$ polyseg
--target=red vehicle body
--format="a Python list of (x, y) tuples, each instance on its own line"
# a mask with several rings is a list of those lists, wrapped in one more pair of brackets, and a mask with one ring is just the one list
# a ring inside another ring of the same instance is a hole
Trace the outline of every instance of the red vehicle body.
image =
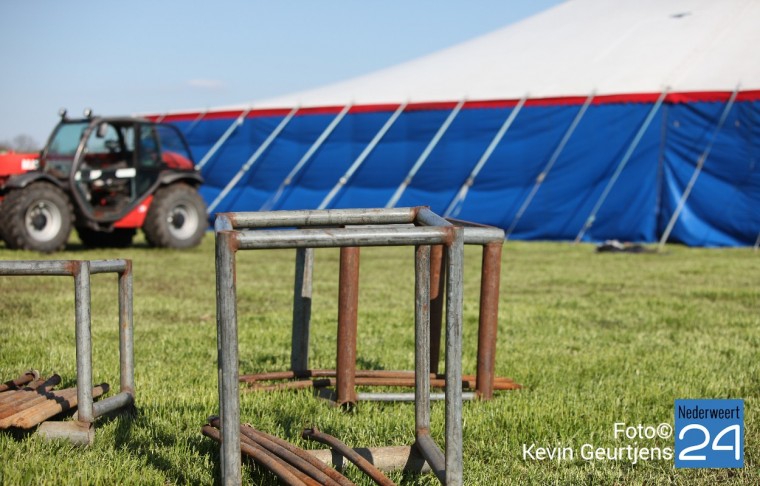
[(107, 118), (87, 116), (81, 119), (67, 119), (64, 112), (44, 149), (38, 154), (7, 153), (0, 155), (0, 234), (8, 247), (48, 252), (64, 248), (72, 227), (76, 229), (85, 246), (129, 246), (138, 228), (142, 229), (150, 245), (165, 247), (184, 248), (198, 245), (208, 225), (205, 204), (197, 191), (202, 181), (183, 136), (172, 126), (138, 118), (120, 117)]
[(0, 152), (0, 187), (2, 187), (10, 176), (11, 176), (39, 169), (39, 153), (19, 153), (12, 151), (8, 152)]

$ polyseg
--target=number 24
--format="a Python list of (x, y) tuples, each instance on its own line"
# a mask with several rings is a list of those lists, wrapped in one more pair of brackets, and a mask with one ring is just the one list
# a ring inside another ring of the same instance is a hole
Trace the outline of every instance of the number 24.
[[(712, 443), (712, 450), (733, 450), (736, 461), (740, 460), (740, 427), (737, 423), (723, 429), (716, 435)], [(702, 449), (710, 442), (710, 434), (707, 428), (699, 424), (690, 424), (683, 428), (678, 435), (679, 440), (683, 439), (687, 431), (694, 429), (701, 431), (704, 435), (704, 441), (700, 444), (688, 447), (682, 450), (679, 455), (678, 459), (685, 461), (706, 461), (706, 455), (689, 455), (688, 453)], [(720, 445), (719, 442), (722, 437), (733, 430), (734, 434), (734, 445)]]

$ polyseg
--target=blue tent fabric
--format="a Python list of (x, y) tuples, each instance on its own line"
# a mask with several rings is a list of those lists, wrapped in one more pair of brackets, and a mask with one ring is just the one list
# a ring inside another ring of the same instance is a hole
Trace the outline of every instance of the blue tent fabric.
[[(715, 127), (726, 105), (727, 94), (720, 99), (666, 101), (649, 125), (582, 240), (592, 242), (614, 239), (637, 242), (657, 242), (677, 206), (700, 158), (714, 136), (710, 153), (669, 239), (693, 246), (744, 246), (754, 244), (760, 231), (760, 101), (757, 96), (739, 97), (718, 133)], [(530, 240), (573, 240), (577, 236), (655, 103), (650, 100), (593, 102), (585, 113), (549, 172), (545, 174), (510, 238)], [(579, 111), (582, 102), (529, 102), (521, 110), (479, 173), (461, 205), (460, 218), (508, 229)], [(447, 209), (516, 103), (464, 105), (400, 198), (396, 206), (427, 205), (440, 214)], [(329, 208), (384, 207), (452, 111), (447, 107), (407, 107), (329, 204)], [(281, 193), (272, 209), (316, 209), (395, 111), (395, 107), (351, 110)], [(340, 110), (298, 113), (217, 207), (216, 211), (256, 211), (273, 199), (288, 174), (324, 131)], [(206, 163), (202, 172), (206, 182), (200, 192), (210, 204), (284, 118), (284, 114), (257, 114), (254, 110)], [(239, 113), (227, 117), (167, 119), (185, 132), (196, 161), (201, 160), (234, 122)]]
[[(760, 231), (760, 126), (760, 102), (736, 102), (721, 130), (715, 134), (714, 141), (703, 168), (678, 220), (671, 235), (671, 240), (697, 246), (746, 246), (754, 244)], [(698, 161), (713, 137), (714, 128), (724, 106), (718, 103), (677, 104), (670, 111), (667, 122), (668, 136), (665, 152), (664, 191), (660, 224), (662, 229), (672, 215), (684, 190), (696, 168)]]

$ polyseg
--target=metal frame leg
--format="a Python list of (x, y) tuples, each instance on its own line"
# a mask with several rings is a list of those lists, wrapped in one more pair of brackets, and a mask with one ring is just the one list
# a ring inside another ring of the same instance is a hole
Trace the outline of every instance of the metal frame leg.
[(464, 241), (462, 228), (457, 227), (453, 229), (454, 238), (447, 250), (448, 264), (446, 284), (447, 289), (446, 314), (446, 351), (445, 360), (446, 372), (445, 425), (446, 437), (445, 447), (446, 485), (462, 485), (463, 476), (462, 413), (462, 327)]
[(351, 406), (356, 404), (357, 399), (355, 386), (357, 332), (359, 283), (360, 247), (343, 247), (340, 252), (339, 301), (336, 373), (336, 383), (337, 403), (341, 406)]
[(134, 396), (135, 385), (134, 376), (134, 348), (133, 325), (133, 286), (132, 263), (128, 261), (123, 272), (120, 272), (118, 277), (119, 283), (119, 320), (120, 332), (119, 336), (120, 356), (120, 392), (129, 394)]
[(481, 399), (488, 400), (493, 397), (496, 351), (496, 344), (498, 324), (498, 316), (502, 243), (494, 242), (483, 246), (479, 316), (476, 386), (476, 391)]
[(430, 258), (430, 370), (434, 373), (438, 373), (439, 369), (444, 297), (445, 293), (446, 264), (443, 245), (436, 245), (431, 247)]
[(217, 287), (218, 381), (220, 401), (220, 412), (222, 441), (221, 448), (221, 474), (223, 485), (240, 485), (242, 481), (240, 443), (240, 415), (238, 381), (238, 348), (235, 269), (236, 268), (235, 255), (238, 247), (235, 233), (225, 231), (216, 233), (216, 267)]
[(72, 262), (75, 285), (76, 343), (77, 392), (78, 408), (78, 420), (87, 423), (94, 423), (92, 388), (93, 383), (92, 376), (91, 318), (90, 269), (89, 262)]

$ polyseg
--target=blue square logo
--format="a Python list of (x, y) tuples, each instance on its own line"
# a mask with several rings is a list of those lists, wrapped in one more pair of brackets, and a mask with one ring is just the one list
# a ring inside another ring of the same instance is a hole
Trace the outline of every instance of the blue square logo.
[(675, 403), (675, 468), (744, 468), (744, 402), (740, 399), (677, 399)]

